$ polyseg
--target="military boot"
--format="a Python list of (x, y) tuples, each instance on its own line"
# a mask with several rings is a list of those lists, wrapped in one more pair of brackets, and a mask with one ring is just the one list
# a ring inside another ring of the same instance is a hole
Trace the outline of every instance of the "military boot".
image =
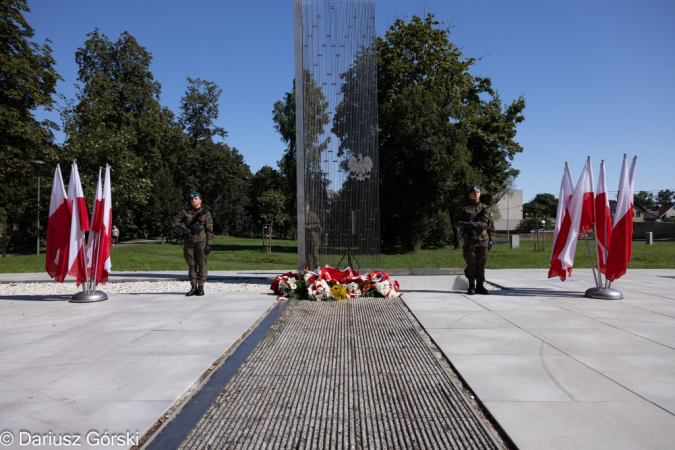
[(469, 287), (467, 293), (469, 295), (474, 295), (476, 292), (475, 280), (471, 279), (469, 279)]
[(483, 281), (478, 281), (477, 288), (476, 286), (475, 292), (479, 294), (485, 295), (489, 295), (490, 294), (488, 290), (484, 287)]
[(195, 295), (199, 296), (203, 296), (204, 294), (204, 290), (202, 285), (198, 286), (198, 287)]
[(191, 290), (185, 295), (188, 296), (192, 296), (197, 294), (198, 293), (198, 289), (196, 285), (194, 284), (192, 284)]

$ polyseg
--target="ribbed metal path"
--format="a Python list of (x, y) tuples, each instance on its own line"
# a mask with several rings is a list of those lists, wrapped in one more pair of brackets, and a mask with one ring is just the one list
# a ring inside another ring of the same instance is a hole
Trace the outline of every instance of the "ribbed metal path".
[(355, 299), (335, 302), (292, 301), (180, 447), (184, 449), (307, 448), (317, 449), (340, 448), (489, 449), (498, 447), (416, 329), (400, 303), (394, 299)]

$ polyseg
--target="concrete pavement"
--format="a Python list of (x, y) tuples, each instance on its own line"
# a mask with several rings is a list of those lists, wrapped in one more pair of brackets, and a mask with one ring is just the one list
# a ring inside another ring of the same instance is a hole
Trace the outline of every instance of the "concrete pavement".
[[(569, 281), (547, 280), (545, 270), (492, 270), (487, 273), (488, 280), (507, 289), (484, 296), (465, 296), (466, 281), (455, 275), (395, 275), (404, 293), (403, 300), (464, 380), (512, 440), (521, 449), (590, 448), (647, 449), (671, 448), (675, 438), (675, 270), (631, 270), (613, 286), (625, 294), (619, 302), (583, 298), (584, 291), (593, 286), (591, 270), (576, 270)], [(67, 297), (0, 298), (0, 433), (10, 432), (15, 442), (7, 448), (32, 448), (18, 445), (20, 437), (46, 440), (79, 435), (82, 443), (106, 434), (141, 436), (180, 399), (198, 387), (204, 374), (276, 303), (273, 295), (257, 293), (207, 293), (204, 297), (187, 299), (181, 294), (113, 294), (108, 301), (92, 304), (70, 304)], [(184, 273), (115, 274), (115, 279), (184, 279)], [(0, 274), (0, 282), (46, 281), (47, 274), (25, 275)], [(279, 272), (213, 272), (220, 277), (271, 277)]]
[(583, 293), (594, 284), (591, 270), (575, 270), (573, 278), (564, 282), (546, 279), (547, 270), (491, 270), (486, 273), (487, 280), (510, 289), (494, 292), (489, 296), (414, 292), (404, 296), (409, 307), (459, 373), (496, 420), (520, 449), (672, 449), (675, 435), (675, 270), (631, 270), (612, 286), (624, 294), (624, 300), (609, 301), (584, 298)]

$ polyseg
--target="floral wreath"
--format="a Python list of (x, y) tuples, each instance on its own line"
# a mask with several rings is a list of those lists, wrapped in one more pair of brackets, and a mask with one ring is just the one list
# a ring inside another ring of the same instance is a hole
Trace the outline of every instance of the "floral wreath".
[(276, 276), (270, 288), (280, 299), (295, 298), (313, 300), (339, 300), (357, 297), (401, 297), (398, 281), (391, 281), (387, 273), (383, 271), (374, 271), (366, 276), (360, 275), (356, 271), (347, 267), (343, 272), (328, 266), (321, 268), (320, 273), (307, 270), (302, 274), (298, 272), (289, 272)]

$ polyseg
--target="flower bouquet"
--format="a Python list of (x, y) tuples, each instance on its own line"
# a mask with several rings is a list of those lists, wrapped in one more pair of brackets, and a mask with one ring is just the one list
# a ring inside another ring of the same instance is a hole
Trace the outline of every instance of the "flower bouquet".
[(292, 298), (314, 300), (339, 300), (357, 297), (401, 297), (398, 281), (391, 281), (386, 271), (374, 271), (364, 277), (348, 267), (342, 272), (329, 266), (321, 268), (319, 273), (307, 270), (303, 273), (295, 272), (288, 272), (275, 278), (270, 288), (277, 295), (279, 299)]

